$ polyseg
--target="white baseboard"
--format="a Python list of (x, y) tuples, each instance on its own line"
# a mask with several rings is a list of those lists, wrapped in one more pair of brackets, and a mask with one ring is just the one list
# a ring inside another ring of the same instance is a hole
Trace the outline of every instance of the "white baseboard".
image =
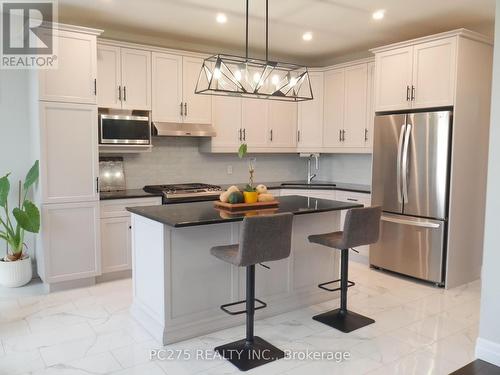
[(478, 338), (476, 342), (476, 351), (475, 349), (476, 358), (480, 359), (500, 367), (500, 344), (495, 342), (490, 341), (482, 338)]

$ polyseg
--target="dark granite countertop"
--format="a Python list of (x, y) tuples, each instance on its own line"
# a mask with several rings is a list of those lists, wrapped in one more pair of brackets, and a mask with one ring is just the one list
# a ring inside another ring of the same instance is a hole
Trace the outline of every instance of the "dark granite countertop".
[(142, 189), (128, 189), (123, 191), (103, 192), (99, 192), (100, 200), (106, 200), (123, 199), (140, 198), (161, 197), (161, 194), (153, 194), (146, 192)]
[(273, 210), (268, 209), (266, 210), (255, 211), (250, 210), (244, 213), (232, 213), (215, 208), (212, 201), (207, 202), (185, 203), (171, 205), (140, 207), (130, 207), (126, 209), (130, 212), (164, 224), (173, 227), (187, 227), (213, 224), (242, 221), (245, 216), (250, 215), (290, 212), (295, 215), (308, 214), (349, 209), (351, 208), (362, 207), (362, 205), (322, 199), (310, 198), (299, 196), (288, 196), (276, 198), (280, 201), (279, 207)]

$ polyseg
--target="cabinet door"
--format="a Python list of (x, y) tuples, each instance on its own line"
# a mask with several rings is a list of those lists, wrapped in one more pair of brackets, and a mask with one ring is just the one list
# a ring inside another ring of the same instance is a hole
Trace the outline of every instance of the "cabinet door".
[(376, 111), (386, 111), (406, 109), (411, 108), (411, 103), (409, 96), (408, 88), (411, 88), (412, 76), (413, 54), (413, 47), (406, 47), (376, 54), (375, 61), (376, 66), (375, 71), (375, 101)]
[(365, 141), (364, 146), (367, 148), (373, 148), (373, 135), (375, 114), (374, 99), (374, 83), (375, 67), (375, 63), (369, 63), (368, 66), (367, 89), (367, 100), (366, 123), (365, 135), (364, 139)]
[(321, 72), (310, 72), (310, 80), (314, 99), (309, 101), (301, 102), (298, 105), (298, 129), (299, 133), (298, 140), (298, 150), (300, 151), (305, 149), (309, 151), (314, 151), (315, 147), (319, 152), (323, 144), (323, 119), (324, 107), (323, 103), (324, 99), (324, 74)]
[(102, 273), (114, 272), (131, 269), (131, 223), (130, 216), (123, 217), (101, 219), (101, 243), (102, 265)]
[(416, 45), (414, 47), (413, 82), (415, 89), (413, 103), (413, 108), (424, 108), (444, 106), (450, 106), (454, 104), (455, 83), (456, 71), (456, 38), (449, 38)]
[(268, 126), (269, 135), (272, 147), (289, 147), (291, 148), (296, 147), (297, 133), (297, 103), (292, 103), (277, 101), (269, 101), (269, 121)]
[(44, 203), (55, 203), (93, 201), (98, 200), (97, 184), (98, 172), (98, 157), (97, 110), (95, 105), (89, 105), (42, 102), (40, 109), (41, 163), (42, 198)]
[(97, 50), (97, 102), (99, 107), (119, 109), (121, 108), (121, 104), (119, 88), (121, 84), (120, 53), (120, 48), (118, 47), (105, 45), (98, 45)]
[(234, 152), (236, 152), (241, 142), (242, 132), (241, 126), (242, 120), (242, 103), (240, 98), (232, 97), (217, 96), (213, 98), (213, 124), (216, 130), (216, 136), (211, 138), (212, 147), (227, 147), (234, 148)]
[(268, 122), (269, 118), (268, 113), (268, 100), (250, 99), (242, 99), (242, 126), (244, 134), (244, 138), (243, 141), (246, 142), (249, 147), (269, 147), (270, 139), (268, 132)]
[(97, 76), (96, 45), (96, 37), (92, 35), (63, 31), (54, 31), (57, 38), (58, 47), (57, 54), (57, 69), (43, 70), (40, 71), (40, 100), (76, 103), (92, 104), (96, 103), (95, 85)]
[(122, 93), (122, 109), (145, 110), (151, 110), (151, 52), (147, 51), (125, 48), (121, 48), (121, 71)]
[(182, 122), (182, 67), (182, 56), (159, 53), (152, 53), (152, 117), (153, 121), (164, 122), (171, 122), (178, 123)]
[(323, 147), (338, 147), (342, 146), (341, 135), (341, 131), (345, 128), (343, 127), (344, 121), (345, 91), (345, 77), (344, 70), (341, 69), (325, 72), (325, 88), (324, 111)]
[(44, 281), (50, 283), (92, 277), (100, 274), (100, 253), (99, 228), (98, 224), (99, 216), (98, 202), (89, 202), (85, 203), (57, 204), (42, 205), (42, 238), (45, 270)]
[(208, 95), (195, 94), (196, 86), (203, 61), (201, 58), (183, 57), (183, 97), (185, 105), (184, 116), (184, 122), (188, 123), (203, 124), (210, 124), (212, 120), (212, 116), (211, 112), (212, 106), (211, 101), (212, 97)]
[(344, 123), (344, 138), (343, 145), (346, 147), (364, 147), (365, 143), (366, 116), (367, 108), (367, 93), (368, 71), (367, 64), (363, 64), (350, 67), (345, 69), (345, 92), (344, 96), (345, 100)]

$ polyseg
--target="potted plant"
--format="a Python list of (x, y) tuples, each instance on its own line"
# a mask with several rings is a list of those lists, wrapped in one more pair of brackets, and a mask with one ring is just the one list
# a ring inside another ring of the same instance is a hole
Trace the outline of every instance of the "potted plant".
[(27, 174), (24, 183), (19, 182), (18, 201), (18, 205), (10, 213), (8, 199), (10, 191), (9, 173), (0, 178), (0, 210), (3, 209), (3, 215), (0, 213), (0, 239), (6, 240), (7, 246), (7, 252), (6, 256), (0, 259), (0, 285), (11, 287), (18, 287), (26, 284), (32, 279), (32, 269), (31, 260), (28, 254), (24, 251), (25, 245), (24, 240), (25, 232), (38, 233), (40, 228), (40, 213), (36, 205), (28, 199), (28, 193), (32, 187), (37, 182), (39, 175), (39, 163), (37, 160)]
[[(249, 178), (249, 183), (247, 184), (243, 193), (245, 203), (254, 203), (258, 201), (258, 193), (254, 186), (254, 176), (255, 170), (256, 158), (248, 158)], [(247, 144), (244, 143), (239, 146), (238, 154), (239, 158), (244, 158), (247, 154)]]

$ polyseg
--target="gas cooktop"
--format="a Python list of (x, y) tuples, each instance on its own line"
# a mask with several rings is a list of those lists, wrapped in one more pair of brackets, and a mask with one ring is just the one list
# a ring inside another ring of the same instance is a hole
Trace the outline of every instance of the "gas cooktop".
[(208, 200), (215, 200), (223, 190), (220, 186), (200, 183), (188, 183), (186, 184), (176, 184), (154, 185), (149, 185), (144, 187), (144, 191), (156, 194), (160, 193), (163, 197), (163, 203), (190, 202)]

